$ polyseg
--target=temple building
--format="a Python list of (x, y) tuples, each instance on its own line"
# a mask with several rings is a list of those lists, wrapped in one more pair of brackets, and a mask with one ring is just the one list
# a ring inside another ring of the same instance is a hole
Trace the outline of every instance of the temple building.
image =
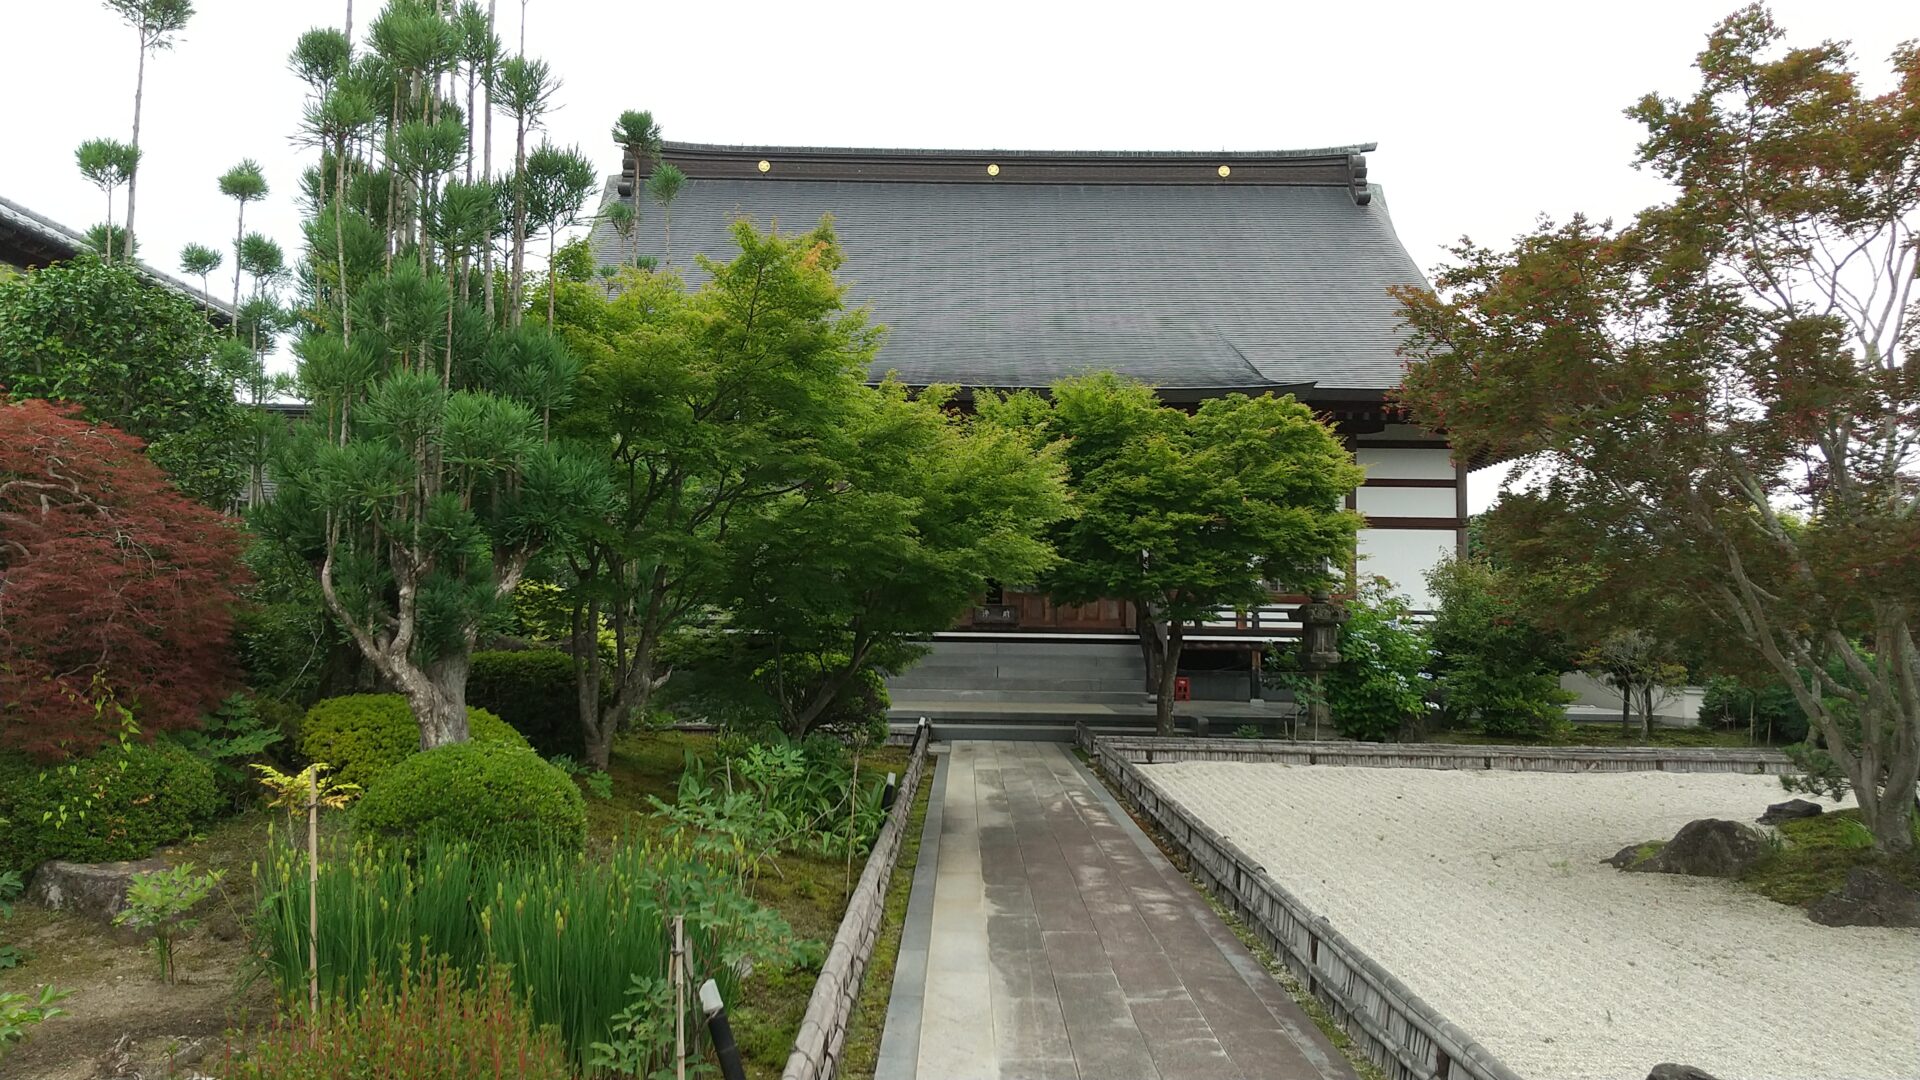
[[(1426, 287), (1425, 279), (1395, 234), (1381, 189), (1369, 182), (1364, 145), (1298, 151), (1191, 153), (981, 151), (759, 147), (667, 143), (662, 155), (689, 179), (666, 215), (649, 202), (631, 240), (600, 222), (591, 243), (602, 265), (641, 255), (700, 281), (695, 252), (724, 262), (736, 253), (728, 229), (741, 216), (762, 228), (807, 229), (830, 213), (845, 251), (849, 303), (868, 306), (889, 334), (871, 373), (876, 383), (890, 371), (909, 385), (953, 384), (966, 388), (1046, 388), (1065, 376), (1105, 369), (1149, 383), (1171, 405), (1232, 393), (1292, 393), (1334, 424), (1369, 475), (1353, 503), (1368, 519), (1356, 552), (1359, 573), (1387, 577), (1421, 609), (1432, 606), (1423, 574), (1464, 544), (1465, 471), (1452, 462), (1444, 436), (1398, 422), (1384, 397), (1402, 377), (1396, 286)], [(895, 701), (926, 691), (960, 691), (1031, 659), (1040, 693), (1045, 656), (1104, 657), (1114, 678), (1089, 694), (1140, 695), (1139, 663), (1131, 606), (1117, 601), (1070, 607), (1012, 587), (988, 597), (941, 641), (934, 658), (896, 682)], [(1194, 698), (1246, 700), (1260, 695), (1247, 658), (1265, 641), (1293, 634), (1280, 596), (1269, 610), (1223, 617), (1192, 636), (1188, 652)], [(630, 166), (607, 184), (606, 198), (630, 198), (646, 182)]]

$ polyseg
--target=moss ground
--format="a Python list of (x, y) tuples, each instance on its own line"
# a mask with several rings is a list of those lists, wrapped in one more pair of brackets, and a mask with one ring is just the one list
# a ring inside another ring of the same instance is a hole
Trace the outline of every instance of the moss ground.
[[(1784, 842), (1747, 872), (1742, 879), (1745, 885), (1778, 902), (1803, 908), (1843, 884), (1849, 870), (1856, 865), (1880, 866), (1912, 888), (1920, 888), (1920, 851), (1894, 858), (1879, 857), (1872, 849), (1872, 836), (1861, 822), (1857, 810), (1849, 809), (1782, 823), (1779, 827)], [(1920, 822), (1915, 823), (1916, 837), (1920, 840)]]
[(1628, 746), (1748, 748), (1769, 745), (1750, 741), (1745, 732), (1702, 728), (1659, 728), (1654, 730), (1650, 740), (1642, 740), (1637, 728), (1626, 734), (1615, 724), (1581, 724), (1550, 738), (1522, 737), (1491, 735), (1476, 731), (1440, 731), (1428, 733), (1422, 741), (1430, 743), (1484, 745)]

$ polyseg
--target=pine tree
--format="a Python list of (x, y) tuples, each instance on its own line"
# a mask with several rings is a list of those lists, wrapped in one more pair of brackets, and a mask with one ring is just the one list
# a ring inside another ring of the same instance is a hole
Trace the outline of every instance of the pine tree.
[(235, 200), (238, 206), (234, 250), (236, 255), (232, 303), (236, 311), (239, 306), (242, 268), (240, 254), (245, 234), (245, 213), (247, 204), (264, 199), (269, 191), (260, 165), (251, 159), (245, 159), (220, 177), (219, 188), (223, 194)]
[(218, 249), (196, 243), (189, 243), (182, 248), (180, 255), (180, 269), (182, 273), (199, 278), (202, 283), (202, 299), (211, 311), (211, 301), (209, 280), (211, 273), (218, 269), (223, 261), (223, 255)]
[[(76, 151), (76, 163), (85, 178), (103, 191), (107, 204), (107, 214), (100, 244), (103, 260), (112, 261), (117, 232), (113, 224), (113, 193), (119, 186), (130, 185), (137, 171), (139, 152), (135, 146), (102, 137), (84, 142)], [(122, 253), (131, 260), (131, 250)]]
[(145, 62), (149, 52), (171, 48), (176, 33), (182, 30), (195, 12), (190, 0), (105, 0), (108, 8), (118, 13), (138, 33), (139, 49), (131, 143), (134, 153), (134, 167), (128, 178), (126, 228), (130, 236), (134, 229), (137, 186), (137, 171), (143, 102)]

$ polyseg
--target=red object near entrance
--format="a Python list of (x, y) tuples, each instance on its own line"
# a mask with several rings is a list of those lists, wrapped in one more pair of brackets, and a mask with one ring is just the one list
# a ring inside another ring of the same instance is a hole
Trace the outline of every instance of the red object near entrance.
[(1190, 678), (1185, 676), (1176, 676), (1174, 683), (1174, 701), (1185, 701), (1191, 699), (1191, 687)]

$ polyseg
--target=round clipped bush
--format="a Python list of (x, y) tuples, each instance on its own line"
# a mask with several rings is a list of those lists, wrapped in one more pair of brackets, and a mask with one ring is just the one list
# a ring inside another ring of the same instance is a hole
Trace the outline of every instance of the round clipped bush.
[(385, 771), (368, 790), (355, 811), (355, 827), (364, 833), (388, 837), (435, 838), (467, 842), (491, 850), (532, 850), (550, 847), (577, 852), (585, 842), (586, 810), (583, 797), (571, 778), (526, 747), (484, 742), (466, 742), (412, 755)]
[(165, 740), (146, 745), (115, 746), (83, 760), (46, 767), (12, 755), (0, 756), (0, 864), (0, 869), (25, 870), (47, 859), (96, 862), (145, 858), (160, 846), (184, 839), (198, 826), (214, 819), (226, 805), (210, 763)]
[[(300, 731), (300, 751), (308, 760), (327, 762), (341, 781), (369, 787), (387, 770), (419, 751), (419, 727), (405, 698), (396, 694), (352, 695), (323, 700), (309, 709)], [(526, 749), (527, 740), (493, 713), (484, 709), (468, 708), (469, 734), (475, 742), (504, 744)]]

